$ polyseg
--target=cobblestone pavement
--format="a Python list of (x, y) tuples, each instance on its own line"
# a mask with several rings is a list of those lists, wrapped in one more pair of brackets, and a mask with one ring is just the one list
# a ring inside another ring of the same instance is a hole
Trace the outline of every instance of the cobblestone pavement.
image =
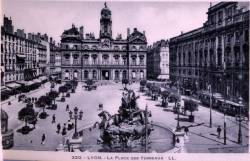
[[(27, 135), (23, 135), (15, 131), (19, 128), (23, 126), (23, 122), (17, 120), (17, 114), (20, 109), (26, 105), (19, 102), (13, 97), (10, 98), (12, 105), (7, 105), (6, 102), (2, 102), (2, 107), (9, 115), (9, 127), (15, 129), (14, 140), (15, 144), (13, 149), (38, 150), (54, 151), (58, 145), (62, 142), (64, 136), (56, 133), (56, 127), (57, 123), (63, 124), (68, 122), (69, 118), (69, 115), (65, 108), (68, 103), (71, 111), (76, 106), (82, 110), (83, 110), (83, 120), (78, 121), (78, 129), (81, 129), (94, 123), (100, 121), (98, 108), (99, 103), (103, 103), (104, 110), (106, 110), (112, 114), (116, 113), (121, 103), (121, 98), (123, 90), (123, 86), (119, 83), (104, 83), (103, 85), (97, 87), (97, 90), (87, 91), (82, 87), (83, 83), (79, 83), (75, 93), (71, 94), (70, 98), (66, 97), (66, 102), (57, 101), (58, 106), (57, 110), (46, 110), (50, 117), (42, 120), (39, 118), (37, 123), (36, 128)], [(180, 125), (185, 126), (194, 125), (188, 129), (190, 131), (186, 137), (185, 135), (185, 152), (233, 152), (244, 152), (248, 151), (248, 124), (243, 123), (242, 133), (244, 146), (237, 145), (238, 125), (234, 118), (227, 116), (226, 120), (227, 122), (227, 145), (223, 145), (223, 138), (217, 138), (216, 129), (219, 125), (223, 126), (224, 115), (213, 110), (213, 127), (209, 129), (209, 108), (199, 106), (199, 110), (194, 112), (196, 122), (192, 123), (186, 121), (187, 116), (180, 115)], [(175, 129), (177, 123), (176, 119), (177, 115), (172, 112), (173, 104), (170, 104), (166, 111), (160, 106), (160, 100), (156, 101), (153, 101), (143, 93), (138, 92), (140, 84), (136, 83), (129, 86), (129, 88), (134, 89), (137, 95), (140, 95), (140, 99), (137, 101), (139, 108), (145, 108), (147, 104), (149, 110), (152, 112), (152, 119), (154, 122), (158, 122), (167, 126), (173, 129)], [(46, 83), (44, 86), (37, 90), (29, 93), (30, 97), (38, 97), (44, 94), (50, 90), (50, 83)], [(46, 136), (46, 141), (44, 145), (41, 144), (41, 137), (44, 132)], [(53, 114), (56, 114), (56, 123), (51, 123)], [(71, 135), (74, 130), (69, 130), (66, 135)], [(34, 108), (38, 111), (42, 109)], [(56, 88), (60, 87), (56, 84)], [(183, 95), (182, 98), (186, 98)]]

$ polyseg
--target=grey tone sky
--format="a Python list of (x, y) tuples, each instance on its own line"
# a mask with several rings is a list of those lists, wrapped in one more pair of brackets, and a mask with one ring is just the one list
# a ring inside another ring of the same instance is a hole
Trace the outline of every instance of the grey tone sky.
[[(167, 39), (179, 35), (182, 31), (186, 32), (196, 28), (201, 27), (207, 18), (207, 11), (209, 6), (209, 2), (130, 2), (132, 1), (118, 2), (108, 1), (107, 3), (112, 12), (113, 30), (113, 38), (116, 38), (117, 33), (121, 33), (124, 39), (126, 37), (127, 27), (133, 28), (136, 27), (141, 31), (145, 30), (149, 45), (150, 44), (161, 39)], [(96, 37), (99, 37), (100, 21), (100, 12), (104, 5), (104, 1), (87, 2), (89, 1), (65, 1), (19, 0), (2, 0), (3, 13), (10, 18), (11, 15), (15, 29), (20, 28), (25, 30), (25, 32), (35, 32), (46, 33), (54, 38), (58, 43), (60, 40), (60, 36), (64, 30), (70, 28), (73, 22), (77, 27), (84, 26), (85, 33), (88, 32), (94, 32)]]

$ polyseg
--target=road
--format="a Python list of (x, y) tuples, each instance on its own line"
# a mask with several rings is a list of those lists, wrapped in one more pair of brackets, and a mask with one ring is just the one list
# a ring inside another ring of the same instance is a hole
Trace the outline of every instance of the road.
[[(23, 135), (15, 131), (19, 128), (23, 126), (23, 123), (17, 119), (17, 114), (20, 109), (26, 105), (23, 103), (17, 102), (17, 100), (12, 100), (12, 105), (2, 104), (2, 108), (9, 114), (9, 127), (15, 129), (14, 140), (15, 145), (12, 149), (39, 150), (54, 151), (57, 146), (62, 142), (64, 136), (56, 133), (56, 124), (59, 123), (62, 125), (69, 120), (69, 115), (65, 108), (68, 103), (72, 112), (75, 106), (76, 106), (83, 111), (83, 120), (78, 121), (78, 129), (81, 129), (100, 120), (98, 116), (98, 106), (101, 102), (105, 110), (113, 114), (117, 112), (118, 108), (121, 104), (121, 98), (123, 90), (122, 84), (112, 82), (105, 85), (99, 86), (98, 85), (97, 90), (87, 91), (82, 88), (83, 83), (79, 83), (75, 93), (74, 93), (64, 102), (57, 101), (58, 106), (57, 110), (46, 110), (49, 115), (49, 117), (43, 120), (39, 119), (35, 129), (27, 135)], [(216, 152), (226, 147), (233, 151), (245, 152), (246, 149), (237, 144), (238, 125), (234, 118), (227, 116), (226, 120), (227, 124), (227, 145), (223, 145), (223, 138), (217, 138), (216, 129), (219, 125), (223, 128), (224, 115), (213, 110), (213, 127), (209, 129), (209, 108), (199, 106), (199, 110), (194, 112), (195, 118), (195, 122), (193, 123), (186, 121), (187, 116), (180, 115), (180, 126), (188, 126), (193, 125), (194, 127), (189, 128), (189, 132), (187, 136), (185, 136), (185, 152), (197, 153)], [(175, 130), (177, 123), (177, 115), (172, 112), (173, 104), (170, 104), (168, 109), (166, 110), (159, 106), (161, 100), (154, 101), (144, 94), (139, 92), (139, 83), (134, 83), (128, 87), (132, 89), (140, 96), (137, 102), (139, 107), (143, 109), (147, 106), (152, 113), (152, 119), (154, 122), (158, 122), (167, 126)], [(41, 96), (50, 90), (50, 84), (46, 82), (45, 86), (36, 91), (31, 92), (29, 96), (36, 97)], [(248, 124), (243, 123), (242, 134), (243, 132), (243, 141), (244, 145), (248, 144)], [(45, 145), (41, 145), (41, 137), (43, 133), (46, 135), (46, 141)], [(56, 123), (54, 124), (51, 123), (53, 114), (56, 114)], [(73, 129), (66, 134), (68, 135), (73, 134)], [(40, 111), (41, 109), (35, 107), (36, 111)], [(56, 85), (56, 90), (60, 85)], [(203, 124), (203, 125), (195, 126), (198, 124)], [(183, 99), (186, 96), (182, 96)], [(183, 107), (183, 102), (181, 102), (181, 103)]]

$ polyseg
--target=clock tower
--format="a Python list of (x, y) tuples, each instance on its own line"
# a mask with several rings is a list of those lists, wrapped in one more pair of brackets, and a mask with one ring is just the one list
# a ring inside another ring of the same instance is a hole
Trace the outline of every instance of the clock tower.
[(100, 27), (100, 39), (106, 38), (111, 39), (112, 39), (112, 27), (111, 12), (109, 8), (108, 9), (107, 5), (105, 1), (104, 6), (105, 6), (101, 11)]

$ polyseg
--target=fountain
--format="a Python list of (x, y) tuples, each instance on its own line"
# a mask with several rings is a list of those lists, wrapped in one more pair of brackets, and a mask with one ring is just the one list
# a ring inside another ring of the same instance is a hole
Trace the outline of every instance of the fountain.
[(89, 128), (82, 131), (83, 137), (83, 141), (81, 147), (79, 147), (80, 151), (101, 152), (154, 152), (152, 151), (161, 152), (165, 152), (173, 148), (173, 144), (172, 139), (173, 134), (168, 130), (160, 126), (153, 124), (151, 120), (151, 113), (146, 106), (145, 110), (138, 108), (136, 101), (139, 97), (136, 97), (134, 91), (130, 90), (125, 90), (123, 93), (121, 106), (119, 108), (116, 114), (112, 115), (108, 112), (104, 110), (97, 115), (101, 118), (101, 121), (94, 124), (94, 126)]

